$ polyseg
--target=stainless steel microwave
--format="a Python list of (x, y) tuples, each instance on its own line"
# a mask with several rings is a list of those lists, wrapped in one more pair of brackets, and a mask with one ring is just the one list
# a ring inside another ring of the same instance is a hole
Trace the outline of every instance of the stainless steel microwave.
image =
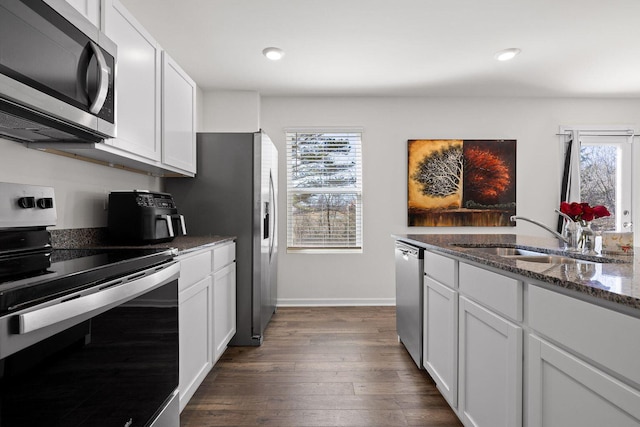
[(115, 74), (117, 59), (117, 46), (97, 28), (64, 0), (0, 0), (0, 137), (25, 142), (63, 141), (68, 142), (98, 142), (116, 136), (116, 125)]

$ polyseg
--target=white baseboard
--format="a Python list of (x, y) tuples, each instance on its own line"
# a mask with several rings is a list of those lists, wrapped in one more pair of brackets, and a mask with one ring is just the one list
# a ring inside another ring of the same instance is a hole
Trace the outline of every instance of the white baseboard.
[(373, 298), (351, 299), (312, 299), (299, 299), (279, 298), (277, 301), (277, 307), (313, 307), (352, 306), (396, 306), (395, 298)]

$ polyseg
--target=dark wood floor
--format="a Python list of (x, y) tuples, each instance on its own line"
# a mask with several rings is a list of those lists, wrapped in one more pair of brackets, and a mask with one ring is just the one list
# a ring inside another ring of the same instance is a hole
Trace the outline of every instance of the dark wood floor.
[(330, 308), (281, 308), (274, 316), (266, 331), (264, 344), (260, 347), (229, 347), (181, 414), (181, 427), (232, 426), (386, 426), (462, 426), (438, 391), (427, 373), (418, 369), (397, 339), (394, 307), (334, 307)]

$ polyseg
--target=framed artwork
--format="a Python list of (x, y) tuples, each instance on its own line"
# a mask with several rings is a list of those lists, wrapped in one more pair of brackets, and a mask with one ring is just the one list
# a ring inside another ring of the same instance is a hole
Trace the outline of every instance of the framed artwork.
[(516, 140), (436, 140), (421, 139), (408, 141), (408, 226), (514, 226), (509, 219), (516, 211)]

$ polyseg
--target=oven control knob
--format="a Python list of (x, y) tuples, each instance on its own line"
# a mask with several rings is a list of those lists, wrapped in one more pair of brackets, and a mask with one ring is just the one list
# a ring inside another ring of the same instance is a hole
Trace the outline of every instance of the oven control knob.
[(35, 198), (33, 197), (22, 197), (18, 199), (18, 205), (19, 207), (24, 209), (33, 208), (35, 207)]
[(37, 206), (42, 209), (49, 209), (53, 208), (53, 198), (46, 197), (48, 198), (41, 198), (37, 200)]

